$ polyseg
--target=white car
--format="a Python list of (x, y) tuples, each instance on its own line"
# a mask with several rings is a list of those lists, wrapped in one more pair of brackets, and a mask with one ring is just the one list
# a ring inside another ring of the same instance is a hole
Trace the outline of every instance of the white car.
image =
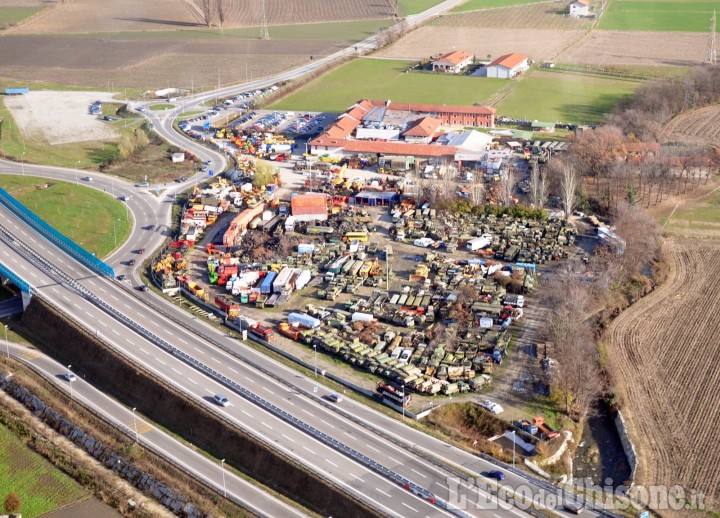
[(503, 412), (504, 410), (502, 406), (489, 400), (484, 400), (481, 404), (482, 407), (495, 414), (499, 414)]
[(83, 179), (84, 181), (91, 182), (93, 181), (93, 177), (89, 176), (85, 176)]
[(336, 393), (334, 393), (327, 396), (328, 400), (337, 403), (341, 402), (343, 400), (342, 396)]
[(67, 372), (63, 374), (64, 379), (65, 379), (70, 382), (74, 382), (77, 380), (76, 376), (72, 372), (68, 370)]
[(226, 407), (230, 405), (229, 399), (227, 397), (222, 394), (218, 394), (214, 395), (214, 401), (219, 405), (223, 407)]

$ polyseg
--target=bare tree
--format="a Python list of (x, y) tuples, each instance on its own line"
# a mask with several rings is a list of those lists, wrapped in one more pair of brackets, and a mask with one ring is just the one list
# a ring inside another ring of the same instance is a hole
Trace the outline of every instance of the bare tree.
[(225, 0), (216, 0), (216, 8), (218, 15), (219, 20), (219, 24), (221, 27), (224, 26), (225, 18)]
[(531, 169), (530, 183), (531, 195), (531, 203), (536, 207), (541, 209), (544, 208), (548, 196), (549, 184), (547, 177), (547, 174), (544, 168), (540, 168), (537, 162), (533, 162)]
[(211, 0), (202, 0), (201, 8), (203, 13), (206, 25), (210, 28), (212, 21), (211, 10)]
[(471, 199), (474, 204), (479, 205), (484, 203), (485, 193), (485, 187), (484, 183), (476, 182), (469, 186), (469, 194)]
[(575, 208), (577, 192), (579, 181), (577, 172), (574, 166), (570, 164), (565, 164), (563, 170), (560, 184), (561, 198), (563, 202), (563, 206), (566, 213), (566, 218), (569, 218)]
[(502, 194), (501, 194), (503, 203), (506, 207), (510, 205), (511, 200), (513, 191), (516, 181), (516, 174), (514, 168), (510, 167), (507, 170), (505, 175), (501, 177)]

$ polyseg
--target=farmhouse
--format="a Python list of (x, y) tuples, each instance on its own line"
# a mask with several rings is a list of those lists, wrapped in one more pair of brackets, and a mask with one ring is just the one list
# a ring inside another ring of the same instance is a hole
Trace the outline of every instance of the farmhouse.
[(513, 53), (501, 56), (500, 56), (485, 67), (486, 77), (491, 78), (511, 79), (525, 71), (529, 68), (528, 57), (518, 53)]
[(573, 17), (581, 17), (588, 16), (589, 12), (589, 0), (574, 0), (568, 7), (568, 14)]
[(457, 106), (380, 102), (363, 99), (352, 106), (325, 129), (323, 133), (308, 143), (314, 154), (328, 154), (334, 156), (351, 156), (361, 154), (413, 157), (424, 159), (440, 159), (453, 160), (457, 152), (471, 150), (478, 153), (489, 144), (491, 137), (475, 131), (461, 133), (455, 138), (456, 134), (447, 134), (454, 129), (463, 129), (467, 127), (494, 127), (495, 109), (481, 106)]
[(452, 51), (454, 52), (447, 53), (432, 61), (432, 68), (433, 72), (454, 73), (459, 73), (470, 64), (473, 62), (473, 56), (463, 51)]

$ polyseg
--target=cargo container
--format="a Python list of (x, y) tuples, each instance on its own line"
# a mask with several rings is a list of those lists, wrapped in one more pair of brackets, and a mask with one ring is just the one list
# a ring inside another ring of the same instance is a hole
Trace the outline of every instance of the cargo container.
[(292, 268), (285, 267), (278, 273), (274, 281), (273, 280), (272, 291), (274, 293), (282, 293), (286, 288), (289, 282), (293, 272)]
[(314, 253), (315, 249), (315, 245), (310, 243), (302, 243), (298, 244), (298, 254), (306, 254), (310, 253), (310, 254)]
[(312, 277), (311, 271), (306, 269), (301, 271), (295, 280), (295, 290), (302, 290), (310, 281)]
[(288, 316), (288, 322), (295, 327), (300, 326), (307, 329), (316, 329), (320, 327), (322, 323), (320, 320), (309, 315), (303, 313), (291, 312)]
[(493, 240), (493, 236), (490, 234), (484, 234), (483, 236), (473, 239), (467, 242), (466, 246), (468, 251), (474, 251), (485, 248), (489, 247)]
[(273, 289), (273, 284), (274, 280), (277, 275), (277, 272), (269, 272), (265, 277), (261, 285), (260, 290), (262, 294), (268, 294), (272, 293)]
[(370, 322), (374, 320), (374, 315), (370, 313), (356, 312), (354, 312), (351, 317), (352, 322), (359, 321), (366, 322)]

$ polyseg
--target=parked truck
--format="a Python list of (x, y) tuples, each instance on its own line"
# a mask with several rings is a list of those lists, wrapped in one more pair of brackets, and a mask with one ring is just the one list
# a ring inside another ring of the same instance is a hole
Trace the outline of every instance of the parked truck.
[(260, 290), (262, 294), (268, 294), (272, 293), (273, 289), (273, 284), (274, 280), (277, 275), (277, 272), (269, 272), (265, 277), (261, 285)]
[(248, 331), (249, 335), (256, 338), (264, 340), (269, 342), (274, 340), (277, 337), (273, 329), (263, 325), (259, 324), (255, 324), (248, 327)]
[(468, 241), (466, 246), (468, 251), (475, 251), (489, 247), (493, 240), (493, 236), (490, 234), (483, 234), (482, 236)]
[(545, 422), (543, 417), (539, 416), (535, 416), (533, 419), (533, 424), (536, 425), (541, 434), (547, 439), (552, 439), (558, 436), (560, 434), (548, 426)]

